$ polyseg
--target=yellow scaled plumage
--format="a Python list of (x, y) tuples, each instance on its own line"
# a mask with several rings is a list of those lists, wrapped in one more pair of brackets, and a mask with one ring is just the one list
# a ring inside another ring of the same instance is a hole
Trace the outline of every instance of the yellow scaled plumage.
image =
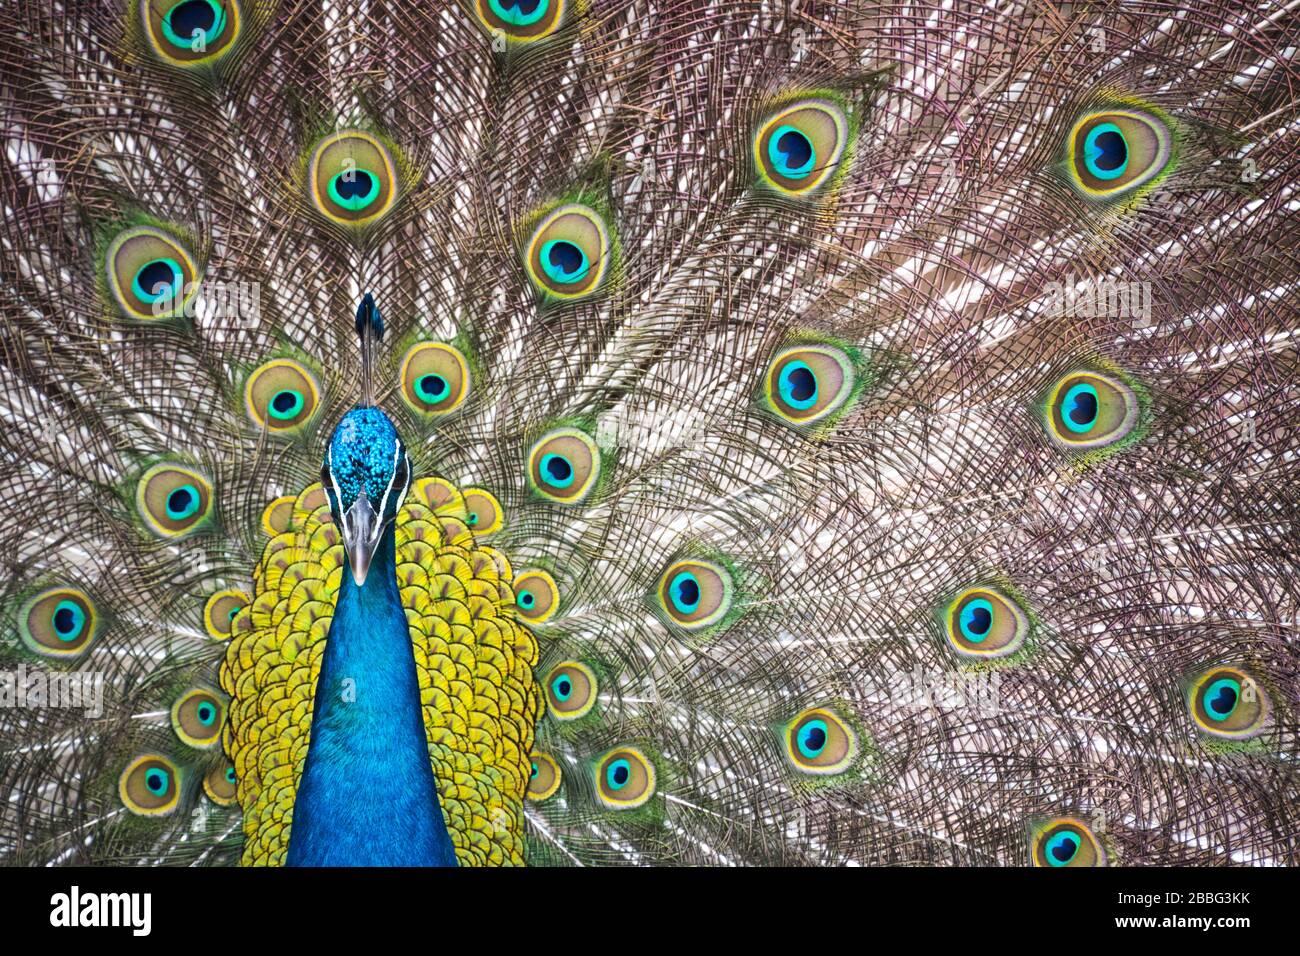
[[(505, 556), (477, 540), (467, 525), (466, 496), (496, 506), (490, 495), (471, 489), (463, 495), (442, 479), (417, 480), (396, 520), (397, 578), (409, 624), (430, 753), (446, 823), (461, 865), (522, 864), (524, 843), (523, 802), (529, 778), (534, 725), (544, 705), (531, 671), (538, 658), (536, 639), (515, 622), (513, 571)], [(308, 750), (315, 686), (345, 563), (344, 551), (321, 485), (312, 485), (297, 498), (284, 526), (277, 526), (254, 573), (254, 599), (234, 620), (234, 632), (221, 673), (221, 686), (232, 699), (223, 742), (236, 770), (238, 800), (244, 810), (244, 865), (280, 865), (287, 854), (294, 801)]]

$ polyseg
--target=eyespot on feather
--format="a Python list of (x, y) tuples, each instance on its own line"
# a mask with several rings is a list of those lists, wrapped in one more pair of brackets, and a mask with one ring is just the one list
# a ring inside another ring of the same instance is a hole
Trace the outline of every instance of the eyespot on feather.
[(344, 226), (359, 227), (374, 223), (391, 209), (398, 196), (397, 165), (389, 148), (373, 134), (360, 130), (343, 130), (326, 136), (313, 148), (308, 161), (307, 193), (315, 209), (330, 221)]
[(1207, 735), (1223, 739), (1243, 740), (1257, 736), (1265, 729), (1271, 709), (1271, 702), (1268, 694), (1251, 674), (1239, 667), (1219, 666), (1205, 671), (1191, 683), (1187, 697), (1188, 710), (1198, 730)]
[(791, 197), (805, 197), (814, 193), (834, 176), (844, 156), (849, 137), (849, 122), (844, 110), (829, 98), (811, 97), (787, 103), (762, 122), (753, 138), (753, 158), (761, 181), (776, 192)]
[(551, 618), (559, 608), (559, 591), (553, 577), (545, 570), (534, 568), (522, 569), (515, 577), (514, 584), (517, 611), (524, 618), (526, 623), (537, 624), (542, 623)]
[(525, 267), (530, 280), (539, 291), (553, 299), (570, 300), (583, 297), (598, 290), (607, 275), (611, 250), (609, 229), (602, 216), (590, 207), (579, 203), (570, 203), (559, 206), (547, 213), (533, 230), (524, 250)]
[(787, 759), (798, 772), (818, 776), (828, 776), (843, 773), (852, 766), (858, 755), (859, 749), (856, 732), (830, 708), (816, 707), (802, 712), (786, 725), (783, 734)]
[(107, 247), (104, 263), (106, 285), (111, 298), (126, 318), (145, 322), (180, 318), (189, 309), (197, 293), (201, 278), (194, 256), (178, 238), (155, 226), (141, 225), (126, 229), (116, 235)]
[(1169, 167), (1174, 157), (1175, 135), (1170, 122), (1156, 110), (1132, 107), (1087, 112), (1075, 122), (1067, 137), (1067, 165), (1070, 182), (1076, 190), (1089, 199), (1113, 199), (1133, 192), (1159, 178)]
[(218, 806), (227, 807), (235, 805), (237, 798), (237, 776), (234, 766), (227, 760), (223, 760), (214, 765), (205, 775), (203, 779), (203, 789), (208, 798)]
[(659, 607), (673, 624), (687, 631), (703, 630), (721, 621), (732, 608), (734, 591), (730, 573), (722, 564), (701, 559), (685, 559), (671, 563), (661, 576), (656, 593)]
[(197, 749), (207, 749), (217, 745), (220, 741), (225, 715), (225, 704), (216, 694), (203, 688), (193, 688), (183, 693), (173, 704), (170, 713), (173, 730), (182, 742)]
[(596, 703), (598, 683), (595, 674), (587, 665), (574, 659), (557, 664), (547, 675), (545, 685), (548, 712), (555, 720), (563, 722), (575, 720), (589, 713)]
[(1129, 436), (1140, 421), (1142, 406), (1136, 391), (1117, 377), (1090, 371), (1077, 371), (1061, 377), (1050, 390), (1045, 411), (1045, 424), (1049, 437), (1058, 447), (1071, 452), (1085, 452), (1113, 445)]
[(160, 537), (177, 538), (187, 535), (202, 527), (211, 516), (214, 503), (212, 487), (206, 477), (189, 467), (173, 463), (162, 463), (149, 468), (141, 477), (137, 485), (136, 496), (137, 510), (149, 529)]
[(1005, 657), (1015, 653), (1023, 646), (1030, 630), (1030, 619), (1024, 610), (1014, 601), (995, 589), (979, 587), (967, 589), (949, 604), (943, 614), (945, 634), (950, 649), (962, 658), (977, 659), (988, 659)]
[(261, 525), (264, 532), (269, 536), (273, 537), (288, 530), (291, 525), (297, 496), (287, 495), (273, 499), (264, 510), (261, 517)]
[(1089, 828), (1076, 818), (1060, 817), (1049, 821), (1036, 829), (1031, 840), (1031, 861), (1034, 866), (1055, 868), (1072, 867), (1076, 868), (1105, 866), (1105, 853), (1100, 843)]
[(428, 342), (414, 344), (404, 356), (401, 367), (401, 392), (404, 402), (412, 411), (427, 417), (441, 416), (454, 411), (464, 403), (469, 391), (471, 378), (468, 364), (463, 354), (453, 346), (443, 343)]
[(595, 762), (596, 791), (598, 799), (607, 808), (619, 810), (634, 809), (647, 803), (656, 791), (656, 774), (654, 766), (640, 749), (630, 746), (620, 746), (608, 752)]
[(475, 0), (475, 12), (480, 22), (492, 36), (502, 36), (510, 42), (526, 44), (542, 40), (554, 34), (563, 22), (569, 0)]
[(526, 792), (528, 798), (535, 801), (544, 801), (553, 796), (558, 790), (562, 781), (562, 774), (558, 763), (548, 754), (541, 752), (534, 752), (530, 757), (530, 777)]
[(85, 652), (96, 638), (100, 621), (95, 603), (83, 590), (70, 587), (56, 587), (41, 591), (24, 602), (18, 613), (19, 632), (24, 645), (38, 655), (53, 658), (73, 658)]
[(275, 359), (262, 364), (250, 374), (245, 384), (244, 394), (246, 412), (255, 425), (273, 434), (297, 434), (308, 426), (320, 406), (320, 394), (316, 379), (303, 365), (290, 359)]
[(206, 601), (203, 612), (205, 629), (214, 640), (223, 641), (228, 639), (233, 635), (235, 617), (252, 602), (247, 592), (236, 589), (224, 589), (213, 593)]
[(178, 804), (181, 786), (181, 777), (179, 769), (169, 758), (156, 754), (144, 754), (133, 759), (123, 771), (119, 779), (118, 791), (121, 801), (131, 813), (141, 816), (164, 816), (173, 812)]
[(243, 12), (240, 0), (138, 0), (138, 13), (146, 41), (151, 51), (162, 61), (173, 66), (189, 69), (210, 66), (223, 58), (235, 48), (243, 31)]
[(500, 505), (495, 497), (483, 489), (469, 488), (463, 492), (466, 511), (466, 525), (477, 535), (491, 534), (501, 529), (504, 524), (504, 516)]
[(764, 398), (770, 411), (787, 424), (801, 426), (821, 421), (841, 409), (853, 394), (856, 381), (856, 371), (848, 355), (839, 349), (825, 345), (796, 345), (780, 350), (773, 358), (764, 379)]
[(531, 487), (544, 498), (563, 504), (577, 503), (587, 496), (599, 476), (601, 460), (599, 448), (587, 434), (576, 428), (561, 428), (549, 432), (533, 445), (528, 456), (528, 476)]

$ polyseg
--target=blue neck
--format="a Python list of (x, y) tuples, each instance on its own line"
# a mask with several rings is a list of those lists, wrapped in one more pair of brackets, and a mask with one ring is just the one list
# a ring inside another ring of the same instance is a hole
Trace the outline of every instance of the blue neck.
[(317, 684), (309, 750), (295, 802), (287, 861), (289, 866), (452, 866), (457, 864), (438, 799), (427, 744), (411, 640), (396, 581), (394, 532), (391, 525), (385, 532), (363, 587), (357, 587), (345, 563), (341, 586)]

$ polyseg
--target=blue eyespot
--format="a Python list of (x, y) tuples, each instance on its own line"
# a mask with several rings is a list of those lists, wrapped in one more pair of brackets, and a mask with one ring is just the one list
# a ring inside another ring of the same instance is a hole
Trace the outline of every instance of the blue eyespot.
[(1123, 175), (1128, 166), (1129, 152), (1127, 141), (1117, 125), (1109, 122), (1097, 124), (1088, 134), (1084, 142), (1085, 166), (1089, 174), (1103, 181), (1113, 180)]
[(420, 398), (429, 403), (437, 403), (446, 397), (450, 390), (450, 386), (444, 377), (437, 374), (431, 373), (422, 376), (416, 380), (415, 389)]
[(683, 571), (675, 575), (669, 587), (669, 594), (673, 605), (678, 612), (685, 615), (693, 614), (699, 607), (701, 596), (701, 592), (699, 580), (695, 574), (689, 571)]
[(86, 616), (82, 608), (75, 602), (64, 600), (58, 603), (52, 616), (55, 633), (60, 640), (66, 642), (71, 642), (79, 638), (85, 628)]
[(772, 165), (781, 176), (790, 179), (802, 179), (813, 171), (816, 161), (816, 152), (811, 140), (801, 131), (790, 125), (781, 125), (773, 132), (768, 141), (768, 157)]
[(575, 243), (563, 239), (547, 241), (541, 248), (540, 257), (543, 270), (549, 278), (558, 283), (568, 284), (580, 282), (586, 277), (590, 267), (586, 253)]
[(197, 512), (201, 503), (201, 498), (198, 489), (192, 484), (185, 484), (171, 491), (166, 499), (166, 511), (168, 518), (174, 521), (181, 521), (191, 516)]
[(217, 713), (216, 708), (209, 703), (203, 703), (197, 708), (196, 712), (199, 722), (205, 726), (211, 726), (215, 720)]
[(169, 786), (170, 776), (165, 770), (155, 768), (149, 770), (145, 777), (145, 783), (148, 790), (156, 796), (161, 796), (168, 790)]
[(567, 488), (574, 480), (574, 470), (570, 461), (564, 456), (552, 453), (548, 453), (543, 456), (540, 463), (540, 474), (544, 482), (553, 487), (561, 489)]
[(786, 364), (779, 376), (779, 388), (782, 400), (795, 409), (805, 410), (813, 406), (818, 400), (818, 384), (816, 376), (808, 364), (799, 359)]
[(990, 632), (993, 624), (993, 605), (986, 599), (976, 599), (969, 602), (962, 610), (960, 616), (960, 625), (963, 636), (973, 643), (982, 643)]
[(1045, 855), (1049, 864), (1054, 867), (1066, 866), (1076, 857), (1081, 845), (1081, 841), (1078, 835), (1068, 830), (1062, 830), (1049, 838), (1045, 848)]
[(1213, 682), (1205, 691), (1203, 697), (1204, 708), (1208, 716), (1214, 721), (1224, 721), (1236, 710), (1240, 699), (1241, 689), (1240, 683), (1234, 679), (1228, 678), (1222, 678)]
[(304, 394), (295, 389), (284, 389), (277, 392), (270, 401), (268, 410), (272, 417), (281, 420), (289, 420), (300, 414), (305, 404)]
[(1068, 429), (1076, 433), (1085, 433), (1092, 429), (1097, 422), (1099, 411), (1099, 401), (1097, 389), (1092, 384), (1080, 383), (1070, 388), (1065, 394), (1062, 404), (1062, 420)]
[(338, 173), (330, 180), (328, 189), (331, 198), (338, 206), (351, 211), (358, 211), (368, 206), (378, 198), (380, 191), (380, 179), (366, 169), (350, 167)]
[(549, 0), (489, 0), (489, 6), (492, 12), (505, 23), (513, 26), (522, 27), (533, 25), (545, 16), (549, 8)]
[(826, 722), (817, 718), (805, 723), (799, 730), (797, 736), (797, 744), (800, 752), (806, 759), (814, 759), (822, 753), (826, 746), (828, 738), (828, 730)]
[(136, 272), (133, 282), (135, 295), (142, 301), (151, 304), (162, 300), (170, 300), (176, 298), (183, 289), (183, 275), (180, 264), (170, 258), (160, 258), (146, 263)]
[(554, 679), (551, 686), (553, 696), (558, 700), (562, 702), (568, 700), (573, 692), (573, 687), (572, 682), (567, 675), (561, 674)]
[(173, 6), (163, 17), (161, 25), (164, 35), (171, 44), (184, 49), (194, 49), (195, 39), (200, 40), (205, 47), (221, 36), (225, 26), (226, 11), (214, 0), (185, 0)]
[(536, 604), (536, 598), (530, 591), (521, 591), (517, 598), (517, 602), (519, 606), (525, 609), (530, 609)]
[(531, 762), (531, 768), (530, 779), (534, 779), (538, 776), (539, 770), (538, 766), (536, 762)]
[(236, 772), (234, 768), (230, 766), (225, 773), (225, 778), (228, 783), (233, 784), (237, 782)]
[(616, 791), (625, 788), (631, 777), (631, 767), (628, 759), (619, 759), (610, 763), (606, 770), (606, 783), (609, 788)]
[(228, 615), (229, 622), (232, 622), (238, 614), (243, 608), (243, 605), (237, 605), (231, 609)]

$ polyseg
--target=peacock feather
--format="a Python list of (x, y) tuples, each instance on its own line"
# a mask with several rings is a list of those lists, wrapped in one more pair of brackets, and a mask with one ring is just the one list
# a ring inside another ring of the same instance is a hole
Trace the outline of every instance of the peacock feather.
[(0, 486), (0, 853), (7, 862), (208, 865), (979, 864), (1057, 866), (1296, 863), (1300, 681), (1296, 321), (1300, 256), (1298, 19), (1283, 3), (968, 3), (633, 0), (88, 0), (0, 7)]

